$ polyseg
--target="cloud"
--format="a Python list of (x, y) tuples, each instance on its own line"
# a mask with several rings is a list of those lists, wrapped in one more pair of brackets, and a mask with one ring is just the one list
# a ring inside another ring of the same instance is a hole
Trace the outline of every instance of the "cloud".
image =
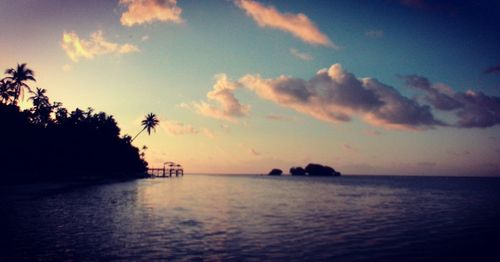
[(92, 59), (99, 55), (112, 54), (117, 54), (117, 55), (130, 53), (139, 52), (139, 48), (134, 45), (126, 43), (124, 44), (119, 44), (110, 42), (104, 38), (103, 34), (100, 30), (91, 34), (89, 39), (85, 40), (80, 38), (76, 33), (72, 32), (64, 32), (62, 41), (61, 45), (64, 50), (68, 56), (72, 61), (77, 62), (81, 59)]
[(156, 21), (167, 22), (180, 23), (183, 21), (181, 17), (182, 9), (177, 6), (177, 0), (120, 0), (120, 4), (126, 7), (126, 11), (121, 16), (120, 21), (122, 25), (130, 27), (136, 25), (140, 25), (146, 23), (152, 23)]
[(365, 36), (367, 36), (373, 38), (380, 38), (384, 36), (384, 31), (380, 30), (370, 30), (365, 32)]
[(235, 4), (240, 8), (244, 10), (248, 16), (252, 18), (260, 27), (278, 29), (289, 33), (307, 43), (314, 45), (320, 45), (330, 47), (337, 49), (339, 48), (323, 33), (316, 26), (307, 16), (301, 13), (297, 14), (286, 13), (282, 13), (272, 6), (266, 6), (258, 2), (251, 0), (234, 0)]
[(305, 61), (309, 61), (313, 60), (313, 57), (309, 54), (301, 52), (298, 50), (294, 48), (290, 48), (289, 50), (291, 54), (297, 58), (302, 60)]
[(233, 122), (237, 122), (236, 118), (247, 117), (250, 111), (250, 106), (242, 104), (239, 101), (233, 94), (235, 90), (239, 87), (239, 84), (230, 80), (225, 74), (221, 74), (215, 76), (216, 82), (213, 87), (213, 90), (207, 93), (207, 100), (215, 102), (211, 103), (203, 101), (193, 103), (193, 107), (199, 114), (217, 119), (230, 121)]
[(205, 127), (200, 129), (197, 128), (189, 124), (182, 123), (174, 120), (163, 119), (160, 121), (160, 125), (163, 130), (169, 134), (176, 136), (183, 135), (203, 135), (209, 138), (215, 138), (216, 136), (211, 130)]
[(382, 126), (394, 129), (427, 129), (436, 126), (446, 126), (445, 122), (435, 119), (430, 107), (426, 105), (421, 105), (416, 101), (402, 95), (393, 87), (380, 83), (376, 79), (366, 78), (363, 79), (364, 85), (368, 90), (373, 90), (379, 98), (384, 104), (365, 115), (365, 120), (375, 125)]
[(442, 84), (431, 84), (427, 78), (416, 75), (403, 76), (408, 87), (416, 88), (422, 90), (426, 93), (425, 100), (437, 110), (446, 111), (450, 111), (454, 110), (457, 121), (454, 125), (458, 127), (469, 128), (475, 128), (473, 127), (484, 128), (491, 127), (500, 123), (500, 97), (493, 96), (489, 96), (481, 92), (469, 90), (465, 92), (455, 92), (449, 87)]
[[(464, 128), (471, 128), (475, 127), (484, 128), (500, 124), (500, 97), (490, 96), (477, 91), (456, 92), (450, 87), (444, 84), (432, 84), (427, 78), (416, 75), (401, 76), (405, 81), (407, 86), (423, 92), (426, 104), (422, 104), (416, 99), (404, 96), (396, 89), (373, 78), (359, 78), (342, 68), (341, 64), (334, 64), (328, 68), (320, 70), (309, 80), (282, 75), (278, 77), (266, 79), (258, 75), (246, 74), (236, 82), (232, 81), (224, 74), (217, 75), (213, 90), (207, 94), (208, 102), (203, 101), (186, 106), (195, 109), (198, 113), (213, 118), (237, 122), (237, 118), (248, 116), (251, 106), (242, 104), (233, 94), (237, 88), (244, 87), (256, 93), (259, 97), (325, 122), (338, 123), (351, 121), (353, 117), (358, 117), (368, 123), (389, 129), (416, 130), (430, 129), (439, 126), (452, 126)], [(436, 118), (432, 109), (454, 113), (457, 119), (455, 123), (450, 124)], [(266, 119), (277, 120), (284, 120), (281, 116), (267, 115)], [(367, 135), (379, 135), (373, 131)]]
[(487, 73), (491, 73), (500, 74), (500, 64), (498, 65), (489, 67), (483, 72)]
[(176, 121), (164, 119), (162, 119), (161, 123), (160, 121), (160, 126), (168, 133), (172, 135), (181, 135), (194, 134), (198, 134), (200, 131), (191, 125), (189, 124), (184, 124)]
[(247, 75), (238, 80), (241, 84), (253, 91), (261, 98), (272, 101), (282, 106), (291, 108), (299, 112), (323, 121), (335, 123), (350, 121), (353, 115), (361, 115), (367, 122), (388, 128), (407, 129), (422, 129), (431, 128), (437, 125), (444, 125), (444, 123), (434, 118), (429, 106), (421, 105), (416, 101), (403, 96), (394, 88), (379, 82), (375, 79), (369, 78), (358, 79), (352, 74), (344, 70), (340, 64), (334, 64), (330, 68), (319, 70), (314, 77), (307, 81), (299, 78), (283, 76), (273, 79), (264, 79), (258, 75)]
[(457, 125), (460, 127), (464, 127), (468, 128), (475, 127), (485, 128), (500, 124), (500, 97), (484, 95), (486, 94), (469, 90), (464, 93), (457, 93), (455, 97), (458, 101), (462, 101), (466, 105), (456, 113), (459, 119)]
[[(431, 104), (435, 108), (441, 110), (451, 110), (463, 107), (463, 104), (458, 101), (447, 94), (443, 93), (443, 87), (440, 89), (432, 86), (429, 80), (423, 77), (416, 75), (409, 75), (403, 77), (407, 85), (407, 86), (415, 88), (422, 90), (427, 93), (424, 99)], [(449, 89), (448, 93), (453, 93), (452, 89)]]

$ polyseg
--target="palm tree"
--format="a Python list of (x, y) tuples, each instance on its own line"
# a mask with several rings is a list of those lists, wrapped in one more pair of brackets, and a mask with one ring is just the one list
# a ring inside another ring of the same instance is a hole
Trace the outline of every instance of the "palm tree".
[(3, 104), (8, 104), (12, 96), (13, 98), (14, 93), (11, 87), (11, 82), (5, 78), (0, 80), (0, 102), (5, 103)]
[(54, 107), (50, 104), (48, 96), (46, 94), (46, 90), (41, 88), (37, 88), (35, 92), (30, 92), (34, 95), (27, 99), (33, 101), (33, 108), (31, 109), (32, 115), (32, 119), (33, 123), (46, 125), (49, 123), (51, 114)]
[(24, 88), (31, 92), (31, 88), (26, 84), (26, 81), (36, 81), (33, 70), (26, 67), (26, 62), (20, 65), (18, 64), (16, 69), (12, 68), (7, 69), (5, 72), (8, 76), (4, 78), (12, 83), (11, 87), (12, 87), (14, 91), (13, 104), (17, 104), (19, 97), (23, 98)]
[(49, 100), (49, 99), (46, 94), (46, 90), (41, 88), (37, 88), (35, 92), (30, 92), (34, 95), (32, 97), (28, 98), (28, 100), (32, 100), (33, 102), (34, 107), (37, 108), (49, 107), (51, 106)]
[(132, 142), (145, 130), (147, 130), (149, 136), (152, 130), (156, 131), (155, 127), (159, 124), (159, 120), (158, 118), (155, 114), (151, 113), (150, 113), (146, 115), (145, 118), (141, 123), (144, 128), (130, 141)]

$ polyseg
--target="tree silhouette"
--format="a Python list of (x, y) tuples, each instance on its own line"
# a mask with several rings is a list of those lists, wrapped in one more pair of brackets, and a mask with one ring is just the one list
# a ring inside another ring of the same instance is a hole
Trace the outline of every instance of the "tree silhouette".
[(34, 95), (27, 100), (32, 100), (34, 106), (31, 110), (32, 116), (32, 122), (36, 124), (41, 124), (45, 125), (49, 123), (50, 119), (50, 114), (52, 113), (53, 107), (50, 103), (47, 95), (46, 94), (46, 90), (41, 88), (37, 88), (35, 92), (30, 92)]
[(11, 81), (8, 81), (10, 80), (4, 78), (0, 80), (0, 98), (1, 103), (6, 104), (8, 104), (11, 99), (14, 95), (14, 93), (11, 87)]
[(152, 130), (156, 131), (155, 127), (159, 124), (159, 120), (158, 118), (155, 114), (151, 113), (150, 113), (146, 115), (145, 118), (141, 123), (144, 128), (130, 141), (132, 142), (145, 130), (147, 130), (149, 136)]
[(33, 70), (26, 67), (28, 65), (25, 63), (21, 64), (18, 64), (16, 69), (12, 68), (7, 69), (5, 72), (8, 76), (3, 79), (11, 82), (11, 85), (10, 85), (14, 92), (13, 101), (14, 104), (17, 104), (19, 97), (23, 98), (24, 90), (25, 88), (31, 92), (31, 88), (25, 83), (28, 81), (36, 81)]
[(34, 95), (27, 100), (32, 100), (35, 107), (39, 107), (50, 106), (49, 99), (46, 95), (46, 90), (41, 88), (37, 88), (35, 92), (32, 92), (33, 94)]
[[(31, 90), (25, 82), (29, 80), (34, 80), (32, 71), (23, 64), (14, 69), (6, 70), (9, 76), (0, 80), (0, 137), (3, 138), (0, 153), (0, 163), (5, 163), (0, 170), (0, 184), (73, 179), (82, 179), (86, 181), (90, 179), (113, 178), (144, 178), (148, 163), (141, 157), (139, 149), (132, 145), (130, 136), (120, 136), (120, 130), (114, 117), (103, 112), (95, 113), (93, 108), (82, 110), (78, 108), (70, 112), (60, 102), (51, 103), (45, 89), (38, 88), (31, 93), (28, 102), (32, 102), (32, 108), (23, 110), (16, 104), (25, 89)], [(155, 115), (149, 114), (143, 124), (149, 133), (159, 123)]]

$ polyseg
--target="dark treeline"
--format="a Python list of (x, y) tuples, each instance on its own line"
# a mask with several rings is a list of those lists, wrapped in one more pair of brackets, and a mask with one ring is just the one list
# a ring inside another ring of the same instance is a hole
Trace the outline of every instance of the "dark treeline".
[[(27, 83), (35, 81), (34, 73), (24, 63), (14, 68), (6, 70), (4, 78), (0, 80), (0, 136), (2, 140), (0, 154), (0, 183), (7, 182), (27, 182), (52, 180), (114, 178), (127, 178), (143, 176), (148, 164), (143, 158), (144, 154), (131, 144), (132, 138), (128, 135), (120, 136), (120, 129), (112, 116), (103, 112), (95, 113), (93, 109), (89, 108), (85, 110), (77, 109), (70, 112), (59, 103), (50, 101), (46, 94), (46, 89), (37, 88), (33, 92)], [(32, 103), (32, 108), (22, 110), (18, 107), (18, 102), (23, 99), (23, 95), (30, 96), (26, 99)], [(149, 131), (155, 126), (143, 126)], [(157, 117), (153, 115), (155, 119), (154, 124), (158, 124)]]
[[(337, 171), (333, 168), (329, 166), (312, 163), (310, 163), (304, 168), (299, 166), (290, 168), (290, 175), (295, 176), (341, 176), (341, 173)], [(271, 170), (268, 174), (268, 175), (275, 176), (281, 176), (284, 172), (280, 169), (275, 168)]]

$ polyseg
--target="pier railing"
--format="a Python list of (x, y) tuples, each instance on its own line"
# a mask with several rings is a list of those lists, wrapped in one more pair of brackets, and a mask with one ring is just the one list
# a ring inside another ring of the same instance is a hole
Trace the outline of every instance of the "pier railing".
[(152, 177), (162, 177), (183, 176), (184, 174), (184, 172), (182, 168), (167, 168), (163, 167), (165, 168), (148, 168), (148, 174)]

